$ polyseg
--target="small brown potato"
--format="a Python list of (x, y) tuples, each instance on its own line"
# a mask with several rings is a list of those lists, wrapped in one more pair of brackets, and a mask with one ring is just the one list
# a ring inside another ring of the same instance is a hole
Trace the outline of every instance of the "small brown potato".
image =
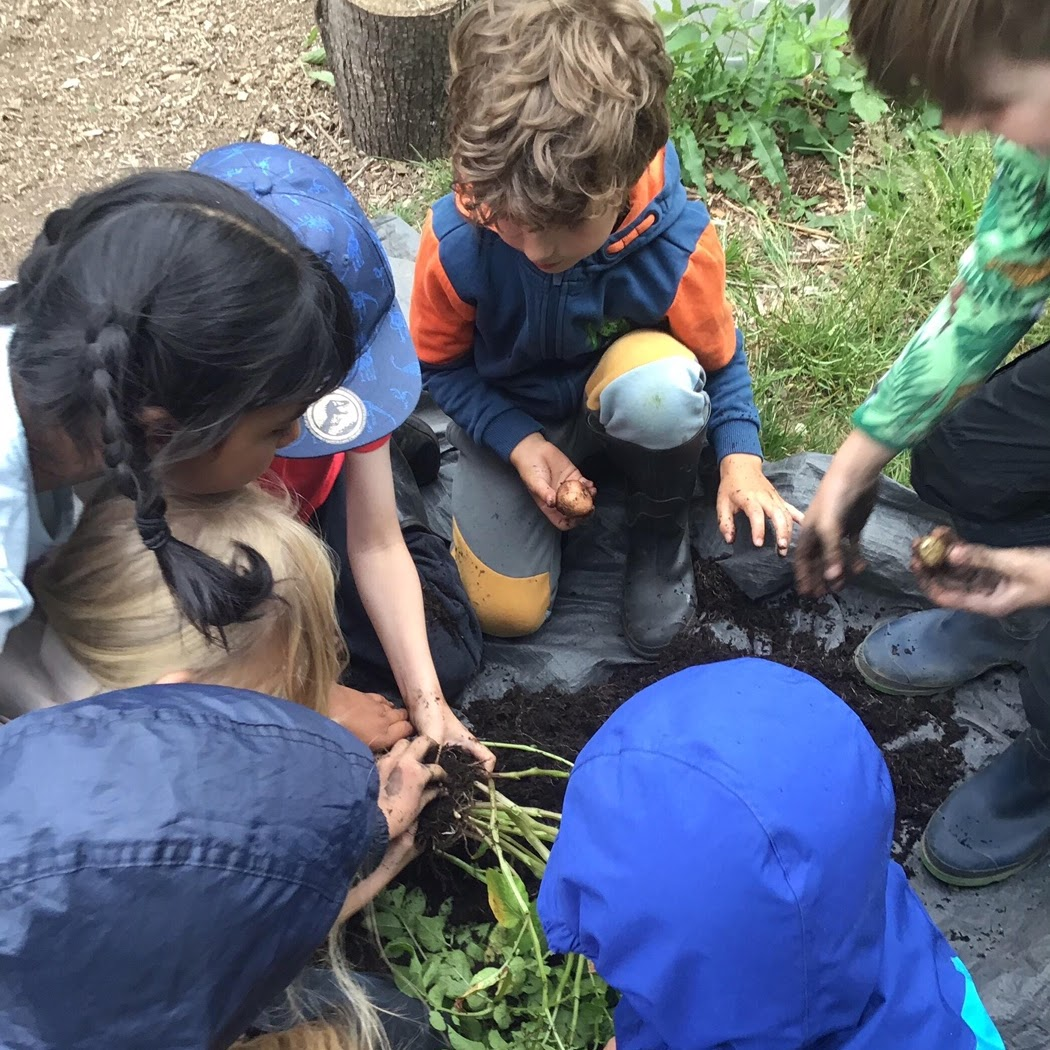
[(930, 534), (919, 540), (916, 549), (917, 556), (925, 568), (932, 570), (942, 568), (946, 563), (952, 544), (951, 537), (943, 534)]
[(594, 511), (594, 503), (590, 494), (580, 481), (572, 479), (561, 482), (556, 494), (556, 505), (558, 510), (568, 517), (582, 519), (590, 516)]

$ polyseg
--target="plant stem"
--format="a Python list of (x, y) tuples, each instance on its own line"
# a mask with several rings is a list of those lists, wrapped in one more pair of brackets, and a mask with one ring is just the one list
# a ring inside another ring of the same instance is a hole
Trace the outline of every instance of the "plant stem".
[(579, 1013), (582, 978), (586, 962), (585, 958), (582, 955), (577, 957), (577, 963), (573, 991), (573, 1002), (570, 1032), (570, 1039), (574, 1039), (579, 1018)]
[[(540, 820), (560, 821), (562, 816), (560, 812), (532, 807), (522, 807), (510, 802), (509, 806), (504, 806), (500, 800), (497, 804), (497, 808), (506, 808), (533, 818)], [(488, 802), (481, 802), (471, 808), (476, 811), (488, 811)], [(502, 797), (497, 794), (501, 801)]]
[(477, 869), (463, 861), (462, 859), (444, 850), (435, 850), (434, 855), (440, 857), (456, 866), (479, 881), (485, 882), (485, 878)]
[(548, 777), (554, 779), (568, 779), (571, 771), (553, 770), (536, 767), (522, 771), (498, 772), (492, 774), (494, 779), (503, 780), (517, 780), (535, 777)]
[(540, 749), (530, 745), (494, 742), (484, 742), (486, 747), (493, 749), (503, 749), (524, 752), (534, 754), (553, 761), (572, 769), (573, 763), (563, 757)]

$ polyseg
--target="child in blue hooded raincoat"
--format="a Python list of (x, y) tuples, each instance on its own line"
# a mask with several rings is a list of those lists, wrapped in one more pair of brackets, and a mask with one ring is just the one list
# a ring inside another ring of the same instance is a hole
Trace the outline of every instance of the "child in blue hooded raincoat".
[[(329, 933), (412, 854), (397, 851), (428, 792), (413, 746), (402, 741), (378, 767), (367, 748), (338, 724), (301, 706), (240, 689), (174, 682), (126, 690), (28, 713), (0, 729), (0, 1043), (4, 1050), (224, 1050), (235, 1044), (254, 1050), (366, 1049), (383, 1041), (346, 1010), (355, 997), (326, 970), (306, 969)], [(391, 1050), (436, 1050), (442, 1043), (426, 1029), (427, 1009), (375, 978), (363, 989), (378, 1007)], [(294, 981), (305, 1011), (287, 1007), (282, 993)], [(293, 1028), (277, 1042), (264, 1034)], [(371, 873), (351, 888), (360, 869)]]
[(644, 690), (621, 708), (583, 749), (570, 779), (561, 827), (539, 894), (539, 911), (552, 951), (583, 953), (621, 997), (615, 1018), (617, 1050), (1005, 1050), (963, 963), (931, 921), (900, 866), (890, 860), (895, 803), (884, 758), (857, 717), (839, 698), (804, 673), (765, 661), (744, 659), (687, 669)]

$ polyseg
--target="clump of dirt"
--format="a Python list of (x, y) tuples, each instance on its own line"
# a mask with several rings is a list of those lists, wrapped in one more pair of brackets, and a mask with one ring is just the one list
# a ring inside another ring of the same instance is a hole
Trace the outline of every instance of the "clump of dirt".
[(488, 777), (484, 767), (467, 751), (457, 746), (445, 746), (427, 758), (428, 763), (440, 764), (446, 775), (443, 785), (443, 793), (424, 809), (418, 821), (416, 839), (418, 845), (425, 851), (438, 849), (445, 850), (467, 838), (463, 817), (477, 797), (476, 784)]

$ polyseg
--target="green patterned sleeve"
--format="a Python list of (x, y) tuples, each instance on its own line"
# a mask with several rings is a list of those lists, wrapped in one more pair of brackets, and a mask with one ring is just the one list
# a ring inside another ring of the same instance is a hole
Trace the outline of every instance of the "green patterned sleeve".
[(1050, 160), (1011, 144), (1001, 143), (996, 148), (997, 171), (971, 246), (964, 252), (956, 282), (853, 417), (854, 425), (882, 444), (899, 451), (916, 445), (944, 414), (990, 375), (1037, 320), (1050, 293)]

